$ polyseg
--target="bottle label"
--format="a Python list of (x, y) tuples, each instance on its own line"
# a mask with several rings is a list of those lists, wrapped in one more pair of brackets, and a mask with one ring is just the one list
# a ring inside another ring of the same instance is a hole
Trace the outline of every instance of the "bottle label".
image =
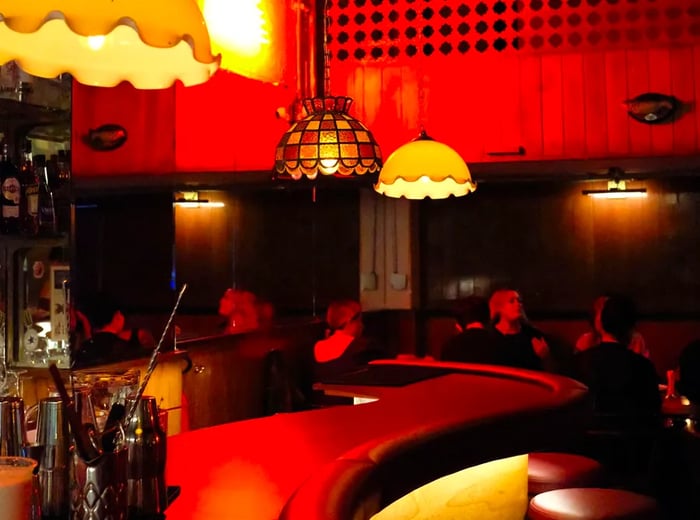
[(39, 210), (39, 201), (38, 186), (31, 186), (26, 189), (25, 195), (27, 206), (27, 213), (33, 217), (38, 216)]
[[(21, 193), (21, 187), (19, 181), (16, 177), (8, 177), (3, 181), (2, 186), (2, 194), (5, 200), (10, 202), (15, 205), (19, 206), (20, 199)], [(18, 217), (18, 211), (17, 214)]]

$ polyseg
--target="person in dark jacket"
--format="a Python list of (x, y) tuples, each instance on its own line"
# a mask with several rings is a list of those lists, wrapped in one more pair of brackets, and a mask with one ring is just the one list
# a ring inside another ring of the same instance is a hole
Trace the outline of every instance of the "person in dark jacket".
[(86, 314), (91, 326), (92, 332), (91, 337), (84, 341), (74, 356), (75, 365), (82, 366), (100, 363), (106, 363), (147, 355), (146, 347), (152, 347), (153, 339), (151, 335), (142, 329), (125, 329), (125, 317), (116, 302), (107, 294), (101, 293), (91, 298), (86, 308)]
[(528, 322), (525, 314), (521, 296), (516, 290), (506, 288), (494, 291), (489, 301), (490, 314), (494, 330), (498, 339), (501, 360), (501, 364), (517, 368), (536, 370), (554, 370), (553, 364), (548, 345), (542, 333)]
[(630, 336), (636, 321), (634, 306), (630, 300), (621, 296), (610, 296), (606, 301), (601, 312), (601, 343), (576, 355), (576, 378), (588, 386), (593, 401), (594, 411), (600, 422), (621, 427), (652, 426), (658, 423), (660, 417), (661, 397), (658, 388), (658, 377), (654, 366), (650, 360), (630, 350), (624, 341)]
[(457, 322), (456, 326), (458, 333), (447, 341), (441, 350), (441, 359), (447, 361), (488, 364), (500, 364), (502, 359), (497, 338), (494, 331), (488, 328), (490, 315), (488, 303), (486, 299), (480, 296), (472, 295), (459, 302), (455, 305), (454, 315)]

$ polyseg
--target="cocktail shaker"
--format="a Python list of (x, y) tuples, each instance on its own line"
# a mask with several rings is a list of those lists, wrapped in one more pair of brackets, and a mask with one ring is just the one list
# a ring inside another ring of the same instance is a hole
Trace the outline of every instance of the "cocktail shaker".
[(94, 461), (88, 464), (76, 452), (73, 457), (71, 500), (71, 520), (127, 520), (126, 483), (127, 453), (126, 448), (119, 448), (112, 452), (104, 452)]
[(24, 418), (24, 404), (22, 399), (18, 397), (2, 397), (0, 400), (0, 456), (22, 456), (22, 449), (27, 444), (26, 433)]
[[(128, 453), (127, 476), (127, 498), (130, 515), (149, 515), (162, 513), (167, 505), (167, 498), (165, 480), (166, 436), (160, 425), (159, 416), (155, 397), (149, 396), (142, 396), (129, 423), (126, 427), (126, 446)], [(127, 400), (127, 409), (131, 408), (137, 398), (133, 396)]]
[(71, 451), (71, 439), (69, 434), (68, 423), (64, 413), (63, 403), (61, 397), (51, 397), (40, 400), (39, 407), (37, 429), (37, 444), (44, 447), (39, 462), (39, 482), (42, 516), (47, 517), (67, 518), (70, 509), (69, 502), (69, 474)]

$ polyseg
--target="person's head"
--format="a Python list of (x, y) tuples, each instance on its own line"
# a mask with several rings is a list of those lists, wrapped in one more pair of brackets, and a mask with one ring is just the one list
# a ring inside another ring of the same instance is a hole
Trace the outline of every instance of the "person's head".
[(362, 310), (358, 301), (348, 299), (335, 301), (330, 304), (327, 310), (326, 321), (331, 333), (338, 331), (357, 337), (361, 336), (363, 331), (362, 314)]
[(521, 296), (518, 292), (512, 289), (499, 289), (492, 294), (489, 302), (490, 316), (493, 323), (496, 324), (502, 321), (510, 323), (515, 323), (524, 320), (524, 309)]
[(233, 288), (228, 288), (224, 293), (220, 299), (219, 302), (218, 314), (221, 316), (227, 317), (231, 315), (234, 311), (235, 307), (235, 292)]
[(457, 302), (454, 307), (454, 316), (460, 328), (465, 329), (469, 325), (477, 323), (483, 326), (487, 325), (490, 319), (489, 304), (485, 298), (475, 295), (471, 295)]
[(636, 321), (636, 310), (634, 304), (631, 299), (620, 295), (613, 295), (606, 298), (600, 316), (600, 324), (602, 333), (607, 333), (621, 343), (627, 345), (631, 337)]
[(93, 328), (99, 330), (109, 327), (111, 330), (120, 331), (124, 328), (125, 322), (125, 318), (118, 305), (114, 299), (108, 295), (103, 293), (99, 293), (91, 298), (86, 309), (85, 313)]

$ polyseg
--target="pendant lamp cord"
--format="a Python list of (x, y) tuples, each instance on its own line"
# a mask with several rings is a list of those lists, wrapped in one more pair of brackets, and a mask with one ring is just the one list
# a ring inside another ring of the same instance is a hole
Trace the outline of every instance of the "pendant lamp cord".
[(374, 204), (373, 207), (372, 230), (372, 248), (371, 252), (372, 254), (371, 259), (372, 269), (372, 273), (376, 273), (377, 247), (377, 231), (378, 209), (378, 197), (374, 196), (373, 199)]
[(312, 317), (317, 318), (317, 275), (316, 268), (317, 264), (316, 260), (317, 250), (317, 223), (316, 225), (317, 210), (316, 206), (317, 202), (317, 190), (316, 185), (313, 185), (311, 194), (312, 196), (311, 221), (311, 256), (310, 260), (311, 266), (311, 279), (312, 299), (311, 303), (312, 307)]
[[(418, 108), (418, 120), (419, 134), (425, 133), (426, 122), (426, 118), (425, 101), (426, 103), (425, 86), (424, 62), (425, 52), (425, 45), (422, 31), (419, 30), (417, 56), (418, 62), (416, 67), (417, 71)], [(425, 5), (429, 7), (429, 0), (424, 0)]]
[(330, 52), (328, 42), (329, 27), (331, 22), (329, 12), (329, 4), (328, 0), (315, 0), (315, 12), (317, 20), (315, 24), (316, 30), (316, 46), (321, 52), (321, 56), (316, 51), (316, 97), (323, 97), (330, 95)]
[(393, 257), (393, 274), (399, 273), (398, 266), (399, 261), (398, 256), (398, 226), (397, 221), (398, 203), (397, 199), (392, 201), (393, 211), (393, 223), (392, 251)]

